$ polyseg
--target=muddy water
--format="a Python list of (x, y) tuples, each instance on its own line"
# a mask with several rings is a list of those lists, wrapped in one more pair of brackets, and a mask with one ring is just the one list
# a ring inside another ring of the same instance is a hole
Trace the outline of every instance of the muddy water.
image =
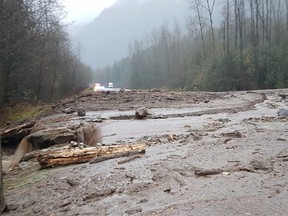
[[(257, 106), (259, 107), (255, 110), (240, 112), (236, 114), (225, 113), (221, 113), (212, 115), (208, 115), (188, 117), (161, 119), (134, 120), (116, 120), (106, 121), (101, 127), (104, 136), (108, 136), (103, 139), (103, 144), (110, 144), (116, 141), (123, 140), (127, 140), (132, 141), (140, 138), (144, 136), (149, 136), (159, 134), (179, 134), (183, 133), (187, 131), (187, 126), (191, 126), (194, 130), (199, 129), (208, 123), (216, 120), (223, 119), (229, 119), (231, 123), (236, 122), (242, 119), (249, 118), (254, 118), (261, 117), (265, 112), (265, 116), (273, 116), (277, 115), (277, 110), (273, 110)], [(116, 134), (110, 137), (110, 134)], [(165, 113), (164, 109), (161, 113)]]
[[(105, 120), (101, 125), (103, 136), (114, 134), (103, 139), (103, 144), (113, 144), (121, 141), (126, 142), (137, 140), (141, 141), (145, 140), (149, 145), (144, 156), (123, 164), (118, 164), (119, 159), (108, 160), (97, 164), (85, 164), (55, 169), (49, 174), (47, 170), (44, 177), (19, 189), (10, 189), (7, 193), (7, 202), (12, 206), (12, 210), (3, 215), (135, 215), (287, 215), (288, 191), (288, 168), (287, 164), (288, 152), (288, 123), (287, 119), (276, 118), (277, 109), (288, 105), (285, 101), (280, 101), (276, 92), (267, 94), (267, 100), (260, 102), (255, 102), (255, 106), (246, 106), (255, 101), (259, 101), (263, 97), (259, 94), (237, 94), (224, 100), (217, 100), (206, 103), (196, 104), (191, 106), (166, 109), (151, 109), (151, 112), (166, 115), (167, 119), (127, 120)], [(87, 119), (93, 119), (103, 115), (107, 117), (133, 115), (133, 111), (128, 112), (110, 111), (108, 112), (88, 112)], [(196, 176), (195, 169), (223, 169), (223, 173), (205, 176)], [(171, 140), (166, 139), (168, 134), (175, 134), (175, 138)], [(184, 117), (172, 117), (180, 113)], [(158, 136), (159, 140), (155, 142), (153, 136)], [(85, 119), (76, 118), (75, 121), (84, 121)], [(204, 114), (192, 116), (200, 112)]]
[[(187, 126), (193, 127), (195, 129), (200, 128), (209, 121), (224, 118), (228, 118), (240, 119), (244, 116), (251, 115), (259, 116), (263, 113), (271, 112), (271, 116), (276, 111), (266, 109), (262, 106), (254, 110), (249, 110), (249, 112), (239, 112), (235, 115), (232, 115), (231, 112), (237, 112), (237, 109), (241, 108), (246, 109), (249, 104), (259, 100), (262, 101), (262, 95), (253, 93), (239, 93), (237, 94), (228, 94), (223, 100), (217, 99), (207, 103), (189, 104), (188, 107), (185, 103), (181, 106), (176, 108), (155, 108), (149, 109), (150, 116), (163, 116), (167, 119), (158, 119), (136, 120), (134, 118), (135, 111), (109, 111), (87, 112), (85, 119), (79, 121), (92, 121), (95, 119), (106, 119), (105, 123), (101, 124), (101, 127), (103, 135), (108, 137), (103, 138), (103, 144), (111, 144), (120, 141), (134, 141), (144, 136), (149, 136), (159, 134), (180, 134), (187, 131)], [(129, 120), (106, 120), (109, 119), (118, 118), (121, 117)], [(212, 116), (210, 113), (217, 113)], [(176, 116), (182, 116), (180, 117), (174, 117)], [(73, 120), (77, 121), (77, 118)], [(115, 134), (112, 136), (108, 135)]]
[[(230, 112), (239, 107), (244, 106), (254, 100), (259, 99), (261, 95), (252, 94), (253, 97), (249, 97), (245, 94), (244, 100), (234, 100), (234, 98), (230, 99), (226, 102), (214, 100), (211, 104), (198, 104), (193, 107), (177, 109), (176, 108), (154, 109), (150, 109), (149, 112), (157, 116), (158, 115), (167, 116), (167, 119), (128, 120), (107, 120), (101, 126), (102, 132), (105, 137), (103, 139), (103, 144), (112, 144), (116, 142), (126, 141), (131, 142), (146, 136), (169, 134), (181, 134), (187, 132), (187, 127), (196, 130), (203, 128), (203, 126), (220, 119), (229, 119), (230, 124), (235, 124), (245, 118), (255, 118), (263, 116), (277, 116), (277, 109), (272, 109), (269, 107), (269, 103), (265, 102), (255, 105), (253, 109), (246, 111), (234, 113)], [(90, 119), (97, 117), (111, 118), (119, 116), (133, 116), (135, 111), (127, 111), (123, 112), (117, 111), (107, 111), (105, 112), (88, 112), (87, 115)], [(200, 112), (204, 113), (211, 110), (216, 112), (218, 114), (209, 114), (198, 116), (189, 116)], [(221, 112), (221, 111), (224, 106), (227, 110), (229, 107), (229, 113)], [(182, 117), (170, 117), (178, 114), (182, 114)]]

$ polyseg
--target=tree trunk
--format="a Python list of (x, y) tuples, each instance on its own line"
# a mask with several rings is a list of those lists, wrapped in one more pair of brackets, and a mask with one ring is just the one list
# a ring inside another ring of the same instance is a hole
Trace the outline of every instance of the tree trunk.
[(38, 78), (37, 86), (36, 97), (36, 102), (38, 103), (40, 98), (41, 86), (42, 82), (43, 66), (43, 60), (44, 62), (43, 58), (45, 57), (41, 56), (39, 69)]
[(4, 196), (3, 180), (2, 171), (2, 151), (1, 136), (0, 137), (0, 160), (1, 158), (0, 167), (0, 214), (5, 210), (6, 206)]
[(52, 83), (51, 88), (50, 99), (52, 102), (54, 98), (54, 94), (56, 79), (56, 74), (57, 72), (56, 67), (53, 72)]
[(226, 46), (227, 56), (231, 55), (230, 54), (230, 31), (229, 33), (230, 29), (230, 5), (229, 0), (227, 0), (227, 4), (226, 19), (226, 29), (227, 33)]
[(286, 22), (287, 32), (288, 30), (288, 0), (286, 0)]
[(259, 1), (257, 0), (253, 0), (255, 1), (255, 5), (256, 15), (255, 13), (256, 18), (255, 31), (255, 35), (254, 54), (255, 67), (256, 73), (258, 76), (257, 83), (258, 88), (264, 88), (264, 75), (262, 70), (259, 70), (259, 35)]
[[(244, 3), (245, 2), (241, 1), (239, 6), (238, 9), (238, 14), (239, 32), (239, 41), (240, 59), (240, 72), (244, 72), (244, 61), (243, 52), (244, 46), (243, 29), (245, 28), (244, 21), (245, 23), (244, 10)], [(240, 88), (242, 89), (246, 89), (246, 87), (245, 78), (244, 80), (242, 75), (242, 82), (240, 82)]]
[(251, 21), (251, 42), (252, 48), (255, 44), (255, 20), (254, 11), (254, 7), (253, 0), (250, 0), (250, 5)]
[(209, 1), (210, 0), (207, 0), (207, 5), (209, 16), (210, 25), (212, 37), (213, 43), (214, 54), (215, 54), (216, 48), (215, 36), (213, 22), (213, 17), (212, 17), (214, 9), (215, 4), (215, 0), (213, 0), (212, 5), (211, 7)]
[(238, 1), (236, 0), (234, 2), (235, 21), (235, 38), (234, 45), (235, 49), (237, 49), (238, 37), (238, 20), (239, 22), (238, 15), (238, 6), (239, 8), (238, 3)]
[(98, 161), (97, 157), (102, 157), (98, 160), (100, 161), (105, 159), (109, 159), (117, 157), (125, 156), (133, 155), (126, 153), (132, 151), (137, 150), (137, 154), (142, 152), (139, 150), (144, 150), (147, 144), (136, 144), (132, 145), (128, 145), (108, 146), (95, 147), (77, 148), (69, 148), (71, 149), (64, 148), (56, 150), (50, 150), (41, 153), (37, 152), (35, 153), (42, 168), (48, 168), (67, 165), (72, 164), (85, 163), (91, 161), (91, 160)]
[[(1, 108), (2, 110), (4, 99), (4, 82), (3, 65), (3, 60), (4, 60), (3, 56), (4, 54), (2, 50), (0, 50), (0, 111), (2, 114)], [(3, 11), (4, 13), (3, 5), (3, 1), (1, 0), (0, 3), (0, 26), (3, 26)], [(2, 31), (0, 31), (0, 44), (3, 36), (2, 35)]]
[(242, 12), (243, 14), (242, 10), (241, 13), (239, 8), (239, 17), (238, 15), (239, 23), (239, 41), (240, 41), (239, 45), (240, 53), (240, 57), (243, 58), (244, 40), (243, 37), (243, 28), (245, 28), (244, 24), (244, 20), (243, 20), (244, 18)]
[[(90, 164), (97, 163), (101, 162), (106, 160), (113, 159), (121, 157), (129, 157), (137, 155), (143, 154), (145, 153), (145, 149), (140, 149), (142, 150), (131, 150), (118, 153), (106, 155), (100, 156), (98, 156), (89, 161)], [(121, 165), (121, 162), (120, 163)]]
[(256, 23), (255, 28), (256, 34), (255, 39), (256, 37), (255, 44), (258, 48), (259, 40), (259, 4), (258, 0), (254, 0), (256, 5), (255, 4), (256, 8)]
[(265, 29), (266, 39), (268, 41), (269, 47), (270, 45), (270, 30), (269, 30), (272, 23), (271, 24), (272, 11), (271, 11), (272, 9), (270, 0), (266, 0), (266, 25)]
[(223, 22), (223, 51), (225, 54), (226, 46), (226, 24), (224, 20)]
[[(250, 0), (250, 4), (251, 22), (251, 45), (253, 48), (253, 54), (254, 62), (253, 62), (255, 66), (256, 73), (257, 73), (256, 66), (257, 49), (256, 40), (256, 36), (255, 19), (255, 15), (254, 4), (254, 0)], [(253, 81), (254, 89), (255, 87), (258, 88), (259, 86), (257, 80), (257, 74), (254, 74)], [(255, 70), (253, 69), (251, 68), (251, 70)]]
[(265, 2), (266, 1), (262, 0), (262, 19), (260, 15), (260, 17), (262, 22), (262, 41), (264, 44), (265, 40), (265, 31), (266, 27), (265, 29), (266, 24), (265, 23), (266, 19), (265, 12)]
[(202, 44), (202, 47), (204, 59), (206, 62), (206, 50), (205, 46), (204, 31), (204, 23), (202, 15), (203, 15), (201, 11), (201, 6), (202, 8), (201, 1), (199, 0), (194, 0), (192, 4), (193, 4), (192, 8), (194, 9), (197, 15), (198, 23), (200, 28), (200, 32)]

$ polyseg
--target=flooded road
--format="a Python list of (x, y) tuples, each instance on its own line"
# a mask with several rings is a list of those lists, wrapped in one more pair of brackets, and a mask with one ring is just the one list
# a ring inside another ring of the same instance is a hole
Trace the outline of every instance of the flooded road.
[[(250, 95), (245, 94), (243, 98), (227, 101), (214, 101), (209, 104), (197, 104), (192, 107), (186, 108), (156, 108), (148, 109), (152, 116), (161, 116), (166, 118), (164, 119), (156, 119), (136, 120), (134, 119), (135, 111), (115, 111), (93, 112), (88, 112), (86, 118), (91, 119), (97, 118), (110, 119), (121, 117), (129, 120), (106, 120), (104, 124), (100, 124), (103, 135), (108, 137), (103, 138), (103, 144), (110, 144), (127, 141), (132, 142), (145, 136), (177, 134), (181, 134), (187, 132), (187, 127), (190, 129), (199, 130), (206, 125), (220, 119), (229, 119), (230, 124), (236, 124), (243, 119), (251, 117), (251, 118), (255, 118), (263, 116), (277, 116), (277, 110), (269, 108), (269, 106), (265, 103), (256, 104), (252, 110), (237, 112), (239, 108), (245, 109), (249, 104), (262, 98), (262, 95), (258, 95), (254, 93)], [(215, 114), (208, 114), (210, 113), (217, 113)], [(182, 116), (180, 117), (173, 117), (175, 116)], [(108, 136), (112, 134), (114, 136)]]
[[(24, 170), (12, 173), (5, 177), (5, 182), (9, 181), (9, 188), (6, 192), (6, 200), (11, 206), (11, 210), (4, 215), (139, 215), (184, 215), (286, 215), (288, 199), (288, 119), (284, 117), (277, 117), (278, 108), (288, 108), (288, 102), (279, 97), (279, 90), (256, 93), (243, 92), (227, 93), (223, 97), (212, 99), (208, 102), (190, 103), (177, 103), (170, 107), (148, 107), (152, 117), (145, 120), (137, 120), (133, 118), (135, 110), (96, 110), (88, 111), (84, 119), (74, 116), (68, 121), (85, 122), (90, 122), (100, 118), (104, 119), (103, 123), (99, 123), (104, 137), (102, 143), (106, 145), (121, 143), (147, 143), (146, 153), (141, 157), (123, 164), (118, 163), (120, 159), (114, 159), (95, 164), (88, 163), (46, 170)], [(25, 179), (25, 184), (19, 184)], [(152, 116), (161, 116), (161, 118), (156, 118)]]

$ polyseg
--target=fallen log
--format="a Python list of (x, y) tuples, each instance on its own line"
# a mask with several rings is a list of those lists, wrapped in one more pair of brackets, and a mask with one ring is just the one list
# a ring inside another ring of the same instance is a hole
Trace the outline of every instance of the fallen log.
[[(132, 161), (133, 160), (138, 158), (142, 158), (142, 154), (141, 156), (142, 153), (141, 154), (139, 153), (137, 154), (136, 154), (122, 160), (118, 161), (118, 164), (121, 164)], [(146, 151), (143, 152), (144, 154), (145, 152)]]
[(0, 136), (3, 137), (10, 135), (16, 134), (15, 133), (20, 131), (24, 129), (32, 128), (36, 123), (35, 121), (33, 121), (23, 124), (20, 125), (12, 128), (10, 128), (0, 132)]
[[(53, 150), (46, 152), (40, 153), (37, 159), (42, 168), (50, 168), (60, 166), (90, 162), (92, 159), (95, 160), (95, 158), (103, 156), (110, 156), (119, 154), (123, 153), (131, 152), (135, 150), (139, 153), (140, 150), (144, 150), (147, 144), (141, 143), (142, 144), (127, 145), (107, 146), (103, 146), (80, 148), (65, 148)], [(108, 160), (114, 157), (102, 157)]]
[[(91, 164), (96, 163), (97, 163), (101, 162), (105, 160), (117, 158), (122, 157), (129, 157), (133, 155), (137, 155), (146, 153), (145, 152), (145, 149), (140, 149), (142, 150), (132, 150), (119, 153), (109, 155), (105, 155), (93, 158), (89, 163)], [(119, 165), (119, 162), (118, 163)]]

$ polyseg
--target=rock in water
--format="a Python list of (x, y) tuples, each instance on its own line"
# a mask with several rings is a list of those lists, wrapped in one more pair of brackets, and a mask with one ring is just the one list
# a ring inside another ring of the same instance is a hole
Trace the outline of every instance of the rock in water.
[(62, 111), (66, 114), (70, 114), (75, 112), (76, 111), (72, 108), (70, 107), (65, 109)]
[(86, 111), (82, 108), (78, 108), (78, 111), (77, 112), (80, 117), (81, 115), (81, 117), (86, 115)]
[(147, 117), (148, 113), (148, 112), (147, 108), (143, 108), (145, 107), (141, 108), (138, 108), (135, 113), (136, 118), (139, 119), (143, 119)]
[(281, 108), (281, 110), (280, 108), (277, 112), (277, 115), (283, 117), (287, 117), (288, 115), (288, 110), (286, 109)]

